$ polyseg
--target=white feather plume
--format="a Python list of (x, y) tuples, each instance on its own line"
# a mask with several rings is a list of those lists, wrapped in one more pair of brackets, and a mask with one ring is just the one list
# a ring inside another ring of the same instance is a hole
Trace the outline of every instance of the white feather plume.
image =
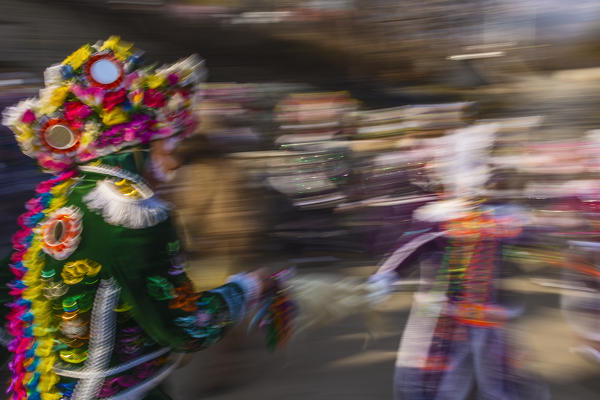
[(489, 170), (488, 166), (489, 150), (494, 142), (494, 135), (500, 126), (496, 123), (479, 124), (456, 130), (450, 135), (440, 138), (437, 148), (437, 171), (447, 192), (459, 197), (467, 196), (478, 192), (484, 185), (489, 177)]

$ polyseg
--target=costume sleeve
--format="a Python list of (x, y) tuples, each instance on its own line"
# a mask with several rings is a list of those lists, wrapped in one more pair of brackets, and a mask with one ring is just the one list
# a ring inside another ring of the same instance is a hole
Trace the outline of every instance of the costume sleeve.
[(245, 309), (255, 300), (260, 289), (258, 281), (248, 274), (240, 274), (233, 277), (225, 285), (203, 292), (196, 292), (192, 283), (185, 271), (185, 261), (181, 254), (178, 241), (171, 222), (168, 220), (155, 226), (138, 230), (118, 228), (111, 247), (113, 263), (110, 272), (121, 288), (121, 297), (137, 322), (151, 338), (160, 344), (182, 351), (194, 351), (207, 347), (220, 339), (231, 325), (243, 318)]

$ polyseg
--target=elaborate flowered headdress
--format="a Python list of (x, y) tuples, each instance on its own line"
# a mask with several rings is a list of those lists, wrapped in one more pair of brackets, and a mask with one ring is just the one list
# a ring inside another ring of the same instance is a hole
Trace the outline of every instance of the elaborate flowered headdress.
[(171, 65), (167, 65), (157, 68), (143, 66), (140, 51), (134, 49), (132, 44), (123, 42), (117, 37), (112, 37), (107, 40), (93, 45), (86, 44), (68, 57), (60, 64), (49, 67), (44, 73), (45, 87), (39, 91), (39, 98), (27, 99), (5, 110), (2, 123), (13, 131), (22, 150), (27, 155), (36, 159), (44, 169), (59, 172), (130, 146), (147, 143), (154, 139), (190, 134), (196, 128), (196, 119), (192, 113), (197, 84), (204, 78), (204, 62), (195, 55)]

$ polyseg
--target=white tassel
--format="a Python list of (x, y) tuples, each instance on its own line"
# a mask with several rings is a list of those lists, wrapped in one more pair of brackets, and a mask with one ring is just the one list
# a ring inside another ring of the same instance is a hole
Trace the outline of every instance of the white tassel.
[[(110, 180), (105, 180), (97, 183), (96, 187), (85, 196), (84, 200), (90, 210), (100, 213), (107, 223), (133, 229), (139, 229), (153, 226), (167, 219), (168, 215), (169, 207), (155, 195), (151, 191), (147, 192), (145, 198), (141, 199), (128, 198), (118, 191)], [(143, 195), (145, 190), (140, 187)]]

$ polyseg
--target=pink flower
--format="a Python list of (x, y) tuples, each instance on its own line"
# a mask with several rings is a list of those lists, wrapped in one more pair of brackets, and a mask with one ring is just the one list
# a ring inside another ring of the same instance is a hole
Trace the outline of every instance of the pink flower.
[(86, 88), (80, 85), (75, 84), (71, 86), (70, 91), (84, 103), (90, 106), (97, 106), (101, 104), (104, 96), (104, 90), (100, 88), (96, 87), (92, 87)]
[(164, 106), (166, 100), (164, 95), (159, 91), (155, 89), (149, 89), (144, 93), (143, 102), (146, 106), (153, 108), (159, 108)]
[(28, 109), (23, 115), (22, 118), (22, 122), (29, 124), (33, 122), (36, 118), (34, 113), (32, 110)]
[(83, 120), (87, 118), (92, 112), (91, 108), (80, 102), (76, 101), (73, 101), (65, 103), (64, 108), (64, 115), (67, 120), (72, 121), (79, 120)]
[(113, 92), (106, 93), (104, 97), (103, 103), (102, 103), (105, 110), (108, 111), (112, 110), (113, 108), (122, 103), (127, 99), (127, 91), (124, 89), (120, 89), (120, 90)]
[(132, 86), (133, 82), (137, 79), (139, 75), (138, 74), (136, 71), (133, 72), (125, 76), (124, 81), (123, 79), (122, 87), (128, 89)]

